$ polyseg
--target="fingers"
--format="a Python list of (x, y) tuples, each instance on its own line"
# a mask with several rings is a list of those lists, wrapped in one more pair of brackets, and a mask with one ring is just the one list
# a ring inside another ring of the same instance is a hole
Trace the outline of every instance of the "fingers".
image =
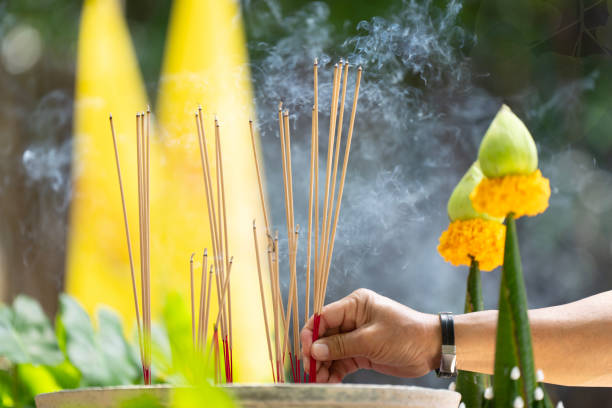
[[(359, 327), (359, 323), (363, 323), (364, 318), (363, 314), (365, 302), (371, 292), (361, 289), (354, 292), (350, 295), (340, 300), (327, 305), (322, 309), (319, 327), (319, 336), (322, 337), (327, 334), (339, 332), (347, 332), (355, 329)], [(312, 336), (314, 325), (314, 319), (312, 316), (306, 323), (300, 334), (303, 354), (305, 358), (310, 358), (310, 348), (312, 344)]]
[[(355, 309), (354, 301), (347, 297), (326, 306), (322, 309), (320, 322), (319, 325), (319, 334), (323, 335), (328, 328), (338, 328), (348, 326), (350, 330), (350, 320), (346, 319), (345, 318), (351, 315), (351, 309)], [(312, 315), (302, 330), (308, 330), (312, 333), (314, 326), (314, 318)]]
[(331, 362), (323, 362), (317, 371), (317, 383), (340, 383), (346, 376), (359, 370), (360, 369), (367, 369), (371, 368), (370, 362), (364, 358), (350, 358), (348, 359), (338, 360)]
[(311, 345), (310, 353), (317, 361), (327, 361), (338, 360), (352, 357), (363, 356), (367, 356), (369, 344), (366, 340), (366, 329), (358, 329), (347, 333), (343, 333), (321, 338)]

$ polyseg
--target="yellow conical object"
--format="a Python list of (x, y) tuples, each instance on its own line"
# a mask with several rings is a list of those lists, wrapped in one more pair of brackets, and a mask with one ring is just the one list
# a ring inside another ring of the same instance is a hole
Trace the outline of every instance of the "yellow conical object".
[[(67, 254), (67, 292), (77, 297), (91, 315), (98, 304), (106, 304), (119, 311), (128, 327), (134, 323), (135, 316), (125, 231), (113, 147), (108, 118), (109, 112), (113, 114), (122, 169), (135, 261), (138, 269), (138, 208), (136, 164), (135, 113), (146, 108), (146, 95), (129, 35), (118, 0), (87, 0), (83, 3), (78, 48), (74, 121), (73, 173), (74, 192), (71, 206), (69, 240)], [(156, 191), (155, 164), (158, 156), (154, 144), (151, 148), (151, 191)], [(151, 213), (152, 223), (157, 217)], [(141, 276), (136, 268), (137, 279)]]
[[(261, 311), (252, 235), (252, 220), (256, 217), (261, 233), (265, 230), (263, 221), (251, 148), (248, 121), (253, 112), (250, 82), (245, 43), (238, 3), (232, 0), (176, 0), (173, 6), (158, 99), (158, 113), (160, 134), (166, 159), (162, 171), (168, 178), (164, 196), (174, 198), (164, 201), (164, 213), (172, 215), (165, 218), (163, 247), (166, 252), (167, 272), (163, 278), (171, 286), (176, 274), (182, 275), (192, 250), (211, 248), (204, 186), (194, 119), (194, 114), (199, 103), (203, 106), (206, 136), (212, 168), (214, 172), (214, 116), (218, 116), (221, 133), (230, 255), (235, 259), (232, 271), (232, 293), (234, 359), (235, 381), (252, 382), (271, 380), (263, 320)], [(260, 248), (266, 240), (261, 237)]]

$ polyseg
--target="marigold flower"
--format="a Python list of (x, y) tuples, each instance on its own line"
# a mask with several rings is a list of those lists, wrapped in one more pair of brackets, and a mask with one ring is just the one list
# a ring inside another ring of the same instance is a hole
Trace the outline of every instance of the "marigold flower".
[(471, 264), (472, 258), (479, 263), (480, 270), (489, 271), (503, 264), (505, 233), (505, 225), (495, 221), (478, 218), (473, 219), (453, 221), (445, 231), (441, 235), (439, 240), (438, 251), (443, 258), (455, 266)]
[(493, 178), (483, 178), (479, 184), (470, 195), (473, 207), (478, 211), (486, 213), (494, 217), (504, 217), (512, 212), (516, 218), (526, 215), (534, 216), (545, 211), (548, 206), (549, 198), (551, 193), (549, 180), (542, 175), (539, 169), (532, 173), (525, 175), (516, 174)]

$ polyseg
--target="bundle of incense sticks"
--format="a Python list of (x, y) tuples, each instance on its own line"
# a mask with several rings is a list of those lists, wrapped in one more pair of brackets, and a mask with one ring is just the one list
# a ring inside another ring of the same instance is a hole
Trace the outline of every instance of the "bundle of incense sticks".
[[(212, 183), (211, 170), (205, 137), (201, 107), (195, 115), (199, 143), (211, 236), (212, 240), (213, 257), (207, 282), (206, 275), (208, 268), (208, 249), (203, 252), (199, 305), (196, 325), (195, 288), (193, 253), (190, 260), (192, 334), (194, 350), (203, 353), (207, 344), (211, 294), (214, 274), (219, 312), (214, 323), (210, 349), (207, 355), (209, 361), (214, 350), (215, 378), (216, 383), (222, 382), (221, 373), (221, 361), (218, 337), (221, 336), (225, 382), (233, 383), (233, 349), (230, 280), (233, 258), (228, 256), (227, 216), (225, 206), (225, 194), (223, 172), (223, 159), (220, 140), (220, 126), (215, 118), (215, 148), (216, 190)], [(149, 188), (150, 109), (145, 112), (138, 112), (136, 117), (137, 168), (138, 180), (141, 288), (142, 311), (139, 304), (127, 210), (115, 130), (112, 115), (109, 117), (120, 191), (129, 258), (140, 354), (145, 385), (151, 384), (151, 309), (150, 286), (150, 212)]]
[(134, 264), (125, 198), (122, 180), (118, 149), (112, 115), (109, 115), (110, 126), (114, 149), (118, 179), (120, 189), (124, 221), (129, 257), (134, 303), (137, 321), (139, 348), (143, 372), (144, 382), (148, 386), (151, 382), (151, 309), (150, 286), (150, 218), (149, 182), (150, 122), (150, 108), (145, 112), (136, 113), (137, 172), (138, 180), (140, 251), (141, 289), (142, 312), (139, 307), (137, 288), (134, 269)]
[(211, 348), (214, 352), (215, 381), (221, 383), (221, 377), (220, 357), (218, 336), (220, 335), (222, 347), (225, 382), (233, 383), (233, 345), (231, 295), (230, 275), (232, 270), (233, 258), (229, 256), (228, 235), (225, 191), (223, 169), (223, 158), (221, 146), (219, 121), (215, 118), (214, 123), (216, 190), (213, 182), (204, 126), (202, 109), (200, 106), (195, 114), (195, 120), (199, 145), (206, 199), (206, 204), (210, 228), (213, 256), (207, 286), (205, 273), (207, 269), (207, 249), (203, 255), (197, 331), (196, 337), (196, 317), (194, 293), (193, 262), (193, 254), (190, 261), (191, 291), (192, 335), (195, 349), (203, 352), (208, 338), (207, 333), (209, 320), (212, 277), (214, 272), (218, 306), (218, 314), (213, 326)]
[[(314, 103), (312, 111), (311, 130), (310, 181), (308, 213), (307, 261), (305, 299), (305, 320), (309, 317), (311, 265), (314, 272), (313, 306), (314, 318), (313, 343), (319, 337), (320, 314), (324, 303), (345, 180), (357, 106), (362, 69), (358, 68), (341, 173), (339, 177), (339, 187), (336, 193), (346, 97), (349, 64), (342, 61), (334, 66), (325, 183), (322, 219), (320, 215), (318, 158), (319, 154), (318, 133), (318, 62), (314, 62)], [(275, 357), (273, 355), (264, 292), (255, 222), (253, 226), (257, 267), (270, 363), (275, 382), (285, 382), (284, 366), (286, 354), (289, 358), (293, 382), (302, 382), (301, 369), (301, 358), (298, 338), (300, 325), (298, 316), (297, 261), (299, 225), (295, 226), (291, 155), (291, 140), (288, 110), (283, 111), (281, 101), (278, 111), (287, 233), (288, 240), (290, 281), (287, 308), (283, 306), (279, 282), (278, 230), (272, 237), (264, 196), (252, 122), (249, 123), (260, 194), (268, 242), (268, 264), (272, 298)], [(316, 362), (310, 358), (310, 382), (316, 382)], [(312, 256), (313, 237), (313, 206), (314, 210), (314, 260)], [(287, 343), (291, 325), (293, 345)], [(281, 342), (279, 333), (285, 333)]]

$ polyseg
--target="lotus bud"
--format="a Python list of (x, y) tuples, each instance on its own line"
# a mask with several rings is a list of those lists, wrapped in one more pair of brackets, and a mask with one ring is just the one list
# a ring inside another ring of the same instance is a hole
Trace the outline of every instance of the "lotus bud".
[(508, 106), (503, 105), (489, 127), (481, 143), (478, 158), (483, 174), (490, 179), (515, 174), (529, 174), (534, 172), (538, 167), (537, 147), (529, 131), (522, 121), (514, 114)]
[(470, 198), (470, 194), (483, 178), (483, 174), (477, 161), (473, 163), (454, 189), (449, 199), (447, 207), (449, 217), (451, 221), (472, 219), (476, 218), (480, 218), (502, 222), (503, 218), (495, 218), (483, 213), (478, 213), (473, 207)]

